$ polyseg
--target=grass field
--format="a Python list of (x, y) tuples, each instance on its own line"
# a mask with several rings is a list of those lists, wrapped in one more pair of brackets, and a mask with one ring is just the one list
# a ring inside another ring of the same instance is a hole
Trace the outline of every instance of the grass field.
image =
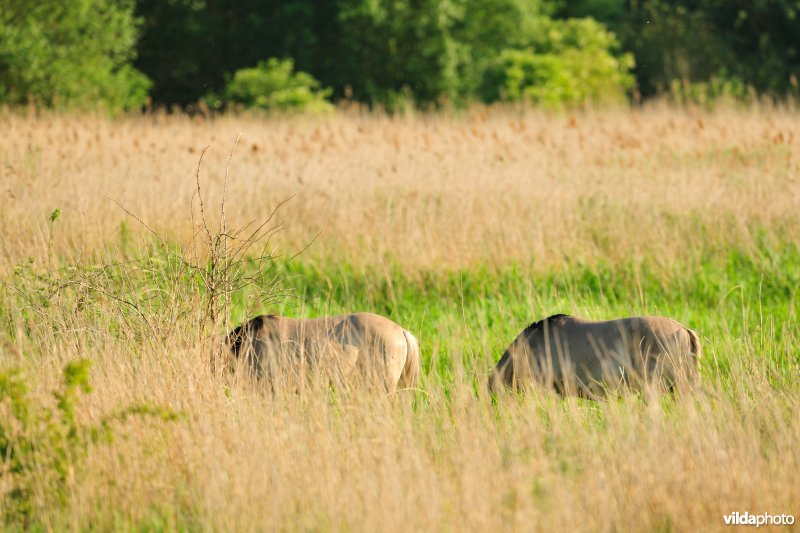
[[(477, 109), (460, 115), (390, 117), (341, 113), (324, 119), (223, 117), (208, 119), (161, 115), (116, 118), (28, 113), (0, 115), (0, 444), (0, 513), (9, 529), (234, 530), (535, 530), (672, 531), (725, 529), (723, 515), (738, 512), (800, 515), (800, 327), (796, 308), (800, 273), (800, 115), (794, 108), (687, 110), (653, 107), (554, 115), (529, 110)], [(538, 393), (489, 399), (485, 379), (507, 344), (530, 322), (560, 312), (600, 319), (639, 314), (667, 314), (699, 332), (703, 340), (702, 385), (695, 393), (663, 398), (630, 396), (594, 402)], [(311, 317), (359, 309), (384, 314), (418, 335), (425, 373), (419, 390), (381, 398), (343, 389), (276, 398), (245, 379), (211, 369), (229, 327), (258, 311)], [(205, 147), (199, 174), (205, 214), (213, 231), (223, 218), (228, 230), (265, 219), (286, 199), (270, 221), (267, 251), (254, 245), (222, 282), (256, 281), (226, 299), (220, 297), (199, 213), (196, 172)]]

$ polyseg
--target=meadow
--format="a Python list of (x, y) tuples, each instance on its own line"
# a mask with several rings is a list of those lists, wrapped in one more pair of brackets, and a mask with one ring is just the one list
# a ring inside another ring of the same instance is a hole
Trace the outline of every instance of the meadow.
[[(800, 331), (796, 303), (800, 275), (800, 113), (792, 106), (755, 105), (749, 108), (681, 109), (654, 103), (642, 108), (548, 113), (531, 109), (475, 108), (467, 112), (389, 116), (349, 109), (321, 118), (288, 117), (151, 115), (110, 117), (30, 112), (0, 112), (0, 504), (0, 524), (13, 529), (224, 530), (490, 530), (669, 531), (725, 529), (723, 515), (740, 512), (800, 515)], [(667, 314), (699, 332), (704, 342), (699, 389), (669, 397), (631, 395), (594, 402), (539, 392), (488, 397), (485, 379), (509, 342), (528, 324), (557, 312), (602, 319), (641, 314)], [(310, 317), (348, 311), (370, 311), (390, 317), (420, 338), (424, 374), (419, 389), (382, 397), (347, 389), (277, 397), (219, 366), (225, 332), (243, 319), (264, 312)], [(264, 240), (239, 246), (263, 222)]]

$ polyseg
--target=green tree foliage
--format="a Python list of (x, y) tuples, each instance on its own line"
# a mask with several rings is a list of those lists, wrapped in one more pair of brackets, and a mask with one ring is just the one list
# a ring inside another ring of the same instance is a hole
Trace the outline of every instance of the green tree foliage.
[(256, 67), (238, 70), (227, 85), (224, 94), (225, 101), (242, 104), (246, 107), (270, 111), (293, 111), (326, 112), (333, 108), (326, 98), (330, 95), (330, 89), (321, 89), (318, 81), (306, 72), (295, 72), (293, 61), (289, 59), (281, 60), (271, 57), (268, 61), (260, 62)]
[(69, 0), (0, 0), (0, 100), (17, 104), (31, 100), (51, 106), (92, 106), (98, 103), (111, 108), (139, 107), (148, 93), (157, 104), (188, 106), (209, 95), (222, 95), (235, 73), (271, 58), (291, 58), (296, 68), (331, 88), (333, 100), (345, 97), (393, 108), (409, 103), (425, 106), (448, 102), (527, 98), (557, 106), (618, 99), (632, 87), (628, 73), (633, 67), (636, 93), (646, 96), (679, 91), (678, 100), (712, 101), (719, 95), (738, 98), (756, 91), (777, 96), (797, 93), (800, 65), (800, 0), (329, 0)]
[[(598, 46), (609, 46), (600, 54), (617, 62), (618, 70), (623, 72), (629, 63), (623, 54), (618, 62), (614, 39), (600, 25), (554, 21), (549, 18), (551, 2), (543, 0), (337, 0), (329, 2), (290, 1), (284, 2), (244, 0), (233, 5), (222, 0), (141, 0), (138, 13), (146, 20), (137, 65), (155, 81), (154, 97), (157, 102), (190, 104), (209, 92), (222, 94), (226, 78), (238, 70), (250, 66), (267, 57), (292, 57), (300, 70), (310, 73), (325, 86), (333, 88), (333, 98), (348, 97), (396, 109), (408, 101), (424, 106), (445, 101), (459, 103), (477, 99), (492, 101), (500, 97), (500, 88), (485, 88), (492, 80), (503, 83), (495, 74), (487, 78), (489, 68), (497, 70), (498, 58), (513, 56), (511, 51), (554, 56), (569, 52), (557, 68), (581, 70), (567, 73), (574, 84), (583, 83), (592, 75), (609, 75), (609, 70), (585, 69), (597, 57), (579, 56), (575, 47), (560, 43), (559, 31), (577, 39), (577, 33), (588, 31), (584, 39), (594, 46), (590, 54), (596, 54)], [(603, 99), (608, 91), (591, 89), (592, 99)], [(572, 90), (569, 96), (574, 102), (582, 99), (584, 91)], [(609, 78), (624, 81), (615, 70)], [(556, 90), (548, 90), (550, 99), (558, 98)], [(589, 86), (603, 85), (600, 80), (590, 80)], [(624, 82), (613, 94), (624, 92)]]
[[(467, 93), (475, 93), (486, 85), (485, 77), (488, 69), (493, 67), (504, 50), (526, 50), (531, 48), (545, 36), (550, 10), (548, 2), (534, 0), (474, 0), (464, 4), (465, 11), (456, 31), (456, 38), (468, 50), (468, 61), (463, 64), (460, 75), (465, 84)], [(484, 91), (483, 98), (496, 99), (496, 95), (487, 95)]]
[(696, 91), (707, 93), (737, 91), (739, 85), (753, 86), (759, 92), (778, 96), (797, 91), (797, 78), (800, 74), (800, 1), (796, 0), (646, 0), (633, 2), (626, 0), (562, 0), (559, 17), (593, 17), (604, 23), (619, 36), (624, 48), (636, 56), (636, 77), (642, 94), (648, 96), (675, 87), (674, 81), (679, 80), (683, 92), (687, 83), (703, 83)]
[(633, 86), (633, 78), (629, 72), (634, 63), (630, 53), (617, 56), (613, 52), (618, 46), (615, 36), (592, 19), (572, 19), (564, 21), (547, 20), (542, 26), (529, 48), (519, 50), (509, 49), (503, 50), (492, 66), (487, 69), (482, 94), (485, 100), (505, 99), (514, 101), (528, 100), (554, 108), (591, 102), (619, 102), (624, 100), (626, 90)]
[(0, 101), (18, 104), (30, 101), (56, 107), (95, 107), (99, 105), (110, 109), (138, 107), (144, 104), (150, 83), (146, 77), (131, 66), (138, 36), (137, 23), (133, 15), (134, 0), (1, 0), (0, 5)]
[(687, 104), (700, 105), (708, 108), (712, 108), (719, 103), (725, 103), (729, 105), (739, 103), (746, 103), (751, 99), (752, 91), (738, 78), (730, 77), (725, 69), (721, 69), (707, 81), (699, 81), (691, 82), (687, 80), (681, 81), (675, 78), (670, 85), (669, 96), (675, 102), (683, 105)]
[(630, 55), (617, 53), (618, 43), (614, 35), (593, 20), (552, 20), (549, 3), (526, 0), (417, 0), (395, 1), (349, 0), (340, 12), (340, 19), (347, 29), (345, 34), (359, 37), (342, 44), (349, 57), (355, 59), (349, 79), (358, 80), (354, 90), (356, 97), (391, 104), (392, 96), (407, 89), (419, 103), (434, 102), (442, 98), (457, 102), (479, 99), (488, 102), (504, 98), (515, 100), (526, 98), (556, 107), (593, 101), (620, 100), (633, 82), (628, 73), (633, 64)]
[(326, 86), (343, 87), (339, 68), (338, 5), (337, 1), (315, 2), (307, 0), (239, 0), (235, 2), (228, 0), (137, 0), (136, 13), (143, 21), (135, 66), (155, 82), (150, 95), (156, 103), (183, 106), (195, 103), (209, 93), (222, 94), (229, 76), (238, 70), (250, 67), (270, 57), (293, 58), (298, 69), (312, 74)]
[(460, 3), (452, 0), (404, 0), (394, 1), (346, 0), (341, 3), (338, 20), (341, 27), (342, 67), (349, 86), (357, 99), (379, 102), (391, 108), (401, 103), (411, 93), (418, 103), (430, 103), (442, 98), (454, 100), (463, 95), (459, 79), (459, 65), (466, 59), (464, 47), (453, 36), (454, 26), (463, 18), (464, 10)]

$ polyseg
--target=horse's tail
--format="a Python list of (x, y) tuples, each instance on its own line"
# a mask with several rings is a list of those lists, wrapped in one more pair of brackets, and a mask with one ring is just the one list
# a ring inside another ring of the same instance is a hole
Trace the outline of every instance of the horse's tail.
[(695, 359), (698, 366), (701, 360), (702, 354), (702, 348), (699, 337), (698, 333), (693, 330), (686, 328), (687, 332), (689, 336), (689, 345), (690, 353)]
[(421, 357), (419, 344), (416, 338), (410, 332), (403, 330), (406, 341), (407, 348), (406, 361), (401, 374), (398, 384), (398, 388), (402, 389), (415, 388), (419, 381), (421, 370)]

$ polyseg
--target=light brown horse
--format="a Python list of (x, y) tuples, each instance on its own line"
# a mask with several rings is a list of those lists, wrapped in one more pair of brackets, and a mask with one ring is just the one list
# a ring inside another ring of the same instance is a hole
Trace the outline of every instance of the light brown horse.
[(536, 384), (563, 394), (593, 397), (626, 388), (641, 390), (650, 385), (669, 389), (694, 382), (697, 377), (701, 349), (698, 334), (669, 318), (654, 316), (632, 317), (606, 321), (592, 321), (566, 315), (555, 315), (528, 326), (511, 344), (498, 363), (489, 381), (489, 390), (495, 392), (504, 387), (522, 388), (527, 384)]
[[(228, 335), (227, 340), (236, 361), (260, 378), (268, 380), (274, 391), (289, 388), (295, 389), (309, 377), (321, 377), (328, 383), (352, 383), (360, 379), (365, 385), (381, 387), (389, 391), (415, 387), (420, 377), (420, 352), (417, 339), (402, 327), (385, 317), (370, 313), (354, 313), (314, 319), (298, 319), (268, 315), (256, 317), (239, 326)], [(352, 374), (358, 369), (357, 378)]]

